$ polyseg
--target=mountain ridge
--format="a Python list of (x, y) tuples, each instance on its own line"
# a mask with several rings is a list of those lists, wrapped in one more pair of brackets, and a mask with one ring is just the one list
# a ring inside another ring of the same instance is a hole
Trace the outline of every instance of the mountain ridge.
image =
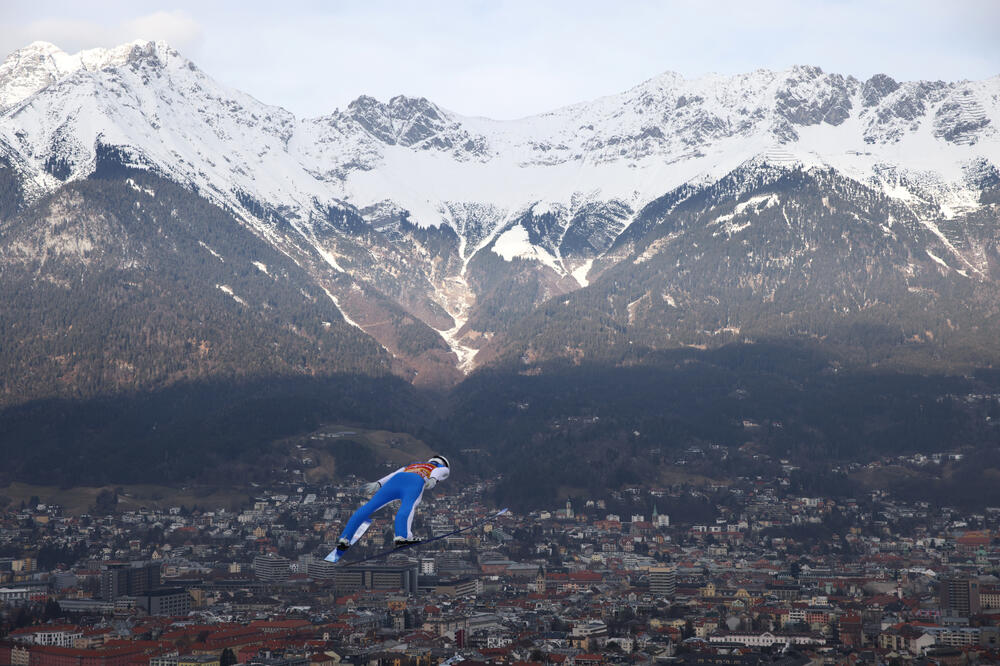
[(810, 66), (690, 79), (667, 72), (619, 93), (511, 121), (461, 116), (420, 97), (396, 96), (385, 102), (364, 95), (325, 116), (306, 119), (218, 83), (164, 42), (136, 42), (69, 55), (40, 42), (14, 53), (0, 67), (0, 101), (0, 123), (0, 153), (17, 177), (26, 204), (105, 168), (144, 169), (176, 183), (232, 214), (247, 230), (302, 264), (346, 318), (408, 364), (411, 377), (427, 376), (429, 368), (405, 350), (409, 319), (430, 327), (448, 352), (433, 365), (467, 371), (483, 363), (476, 355), (516, 321), (552, 299), (589, 286), (630, 253), (625, 246), (653, 232), (663, 219), (644, 213), (670, 195), (680, 202), (741, 172), (748, 192), (768, 169), (787, 172), (831, 169), (906, 208), (928, 233), (938, 261), (961, 278), (992, 281), (990, 237), (968, 226), (990, 211), (982, 201), (996, 181), (1000, 150), (1000, 77), (977, 82), (899, 82), (880, 74), (863, 81)]

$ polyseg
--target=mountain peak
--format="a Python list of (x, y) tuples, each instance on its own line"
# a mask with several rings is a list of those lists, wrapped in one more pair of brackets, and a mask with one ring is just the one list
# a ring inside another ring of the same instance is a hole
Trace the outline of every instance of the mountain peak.
[(423, 96), (415, 97), (399, 94), (384, 102), (370, 95), (362, 95), (348, 104), (348, 111), (353, 112), (371, 108), (376, 108), (384, 112), (395, 114), (420, 113), (429, 112), (440, 113), (440, 108)]
[(824, 72), (821, 67), (812, 65), (802, 64), (796, 64), (791, 67), (790, 71), (801, 76), (805, 76), (811, 78), (815, 78), (824, 74)]
[(8, 55), (0, 65), (0, 109), (13, 105), (71, 72), (79, 66), (73, 58), (53, 44), (43, 41), (36, 41)]
[(669, 88), (675, 87), (685, 81), (685, 77), (681, 74), (675, 71), (667, 70), (644, 81), (636, 86), (636, 88), (646, 88), (650, 87)]
[(43, 40), (36, 40), (16, 51), (13, 53), (36, 52), (41, 52), (50, 54), (55, 53), (64, 53), (64, 51), (54, 44)]
[(442, 110), (424, 97), (410, 97), (403, 95), (396, 95), (386, 103), (370, 96), (361, 96), (349, 104), (347, 110), (350, 116), (370, 134), (388, 144), (412, 145), (441, 131), (445, 126), (448, 119)]
[(189, 62), (184, 58), (165, 41), (135, 40), (112, 48), (98, 48), (81, 51), (74, 56), (80, 59), (81, 67), (90, 70), (99, 70), (104, 68), (144, 62), (158, 62), (163, 65), (172, 60), (180, 60), (184, 65)]
[(51, 84), (79, 70), (97, 71), (109, 67), (143, 63), (164, 65), (174, 60), (183, 66), (194, 66), (164, 41), (135, 40), (110, 48), (97, 48), (82, 50), (74, 54), (69, 54), (54, 44), (44, 41), (36, 41), (8, 55), (0, 66), (0, 109), (12, 106)]

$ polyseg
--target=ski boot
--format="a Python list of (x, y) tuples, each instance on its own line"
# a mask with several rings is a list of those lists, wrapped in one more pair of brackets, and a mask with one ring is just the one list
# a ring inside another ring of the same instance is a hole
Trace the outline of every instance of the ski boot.
[(412, 539), (408, 539), (404, 537), (395, 537), (393, 544), (395, 548), (399, 548), (404, 547), (415, 545), (421, 543), (421, 539), (414, 538)]

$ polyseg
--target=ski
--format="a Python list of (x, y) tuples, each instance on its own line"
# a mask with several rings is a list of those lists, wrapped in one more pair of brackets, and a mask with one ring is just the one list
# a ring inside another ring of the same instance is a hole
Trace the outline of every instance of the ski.
[[(373, 521), (369, 520), (361, 524), (355, 534), (351, 537), (350, 542), (352, 546), (357, 543), (371, 525)], [(334, 549), (324, 559), (335, 564), (346, 551)]]
[(419, 542), (385, 550), (366, 557), (354, 560), (343, 560), (345, 564), (354, 565), (377, 559), (391, 554), (400, 551), (434, 542), (461, 533), (477, 528), (490, 522), (498, 517), (508, 513), (509, 508), (504, 508), (479, 520), (468, 526), (450, 531), (444, 534), (438, 535)]

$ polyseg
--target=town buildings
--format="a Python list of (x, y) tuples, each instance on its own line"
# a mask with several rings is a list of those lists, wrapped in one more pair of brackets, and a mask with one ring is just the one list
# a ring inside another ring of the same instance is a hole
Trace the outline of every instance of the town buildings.
[[(128, 510), (107, 515), (71, 515), (54, 505), (9, 506), (0, 513), (0, 545), (9, 556), (0, 559), (0, 615), (6, 635), (0, 639), (0, 666), (209, 666), (242, 663), (266, 666), (332, 666), (339, 663), (415, 666), (455, 662), (569, 665), (693, 663), (884, 663), (929, 658), (987, 664), (1000, 658), (1000, 508), (968, 509), (906, 501), (879, 490), (855, 498), (797, 492), (778, 461), (774, 476), (737, 478), (728, 483), (626, 489), (598, 497), (577, 497), (545, 511), (513, 512), (481, 528), (363, 565), (324, 563), (342, 522), (360, 499), (356, 490), (291, 482), (260, 490), (252, 503), (238, 511), (208, 507)], [(470, 524), (490, 511), (491, 482), (475, 481), (425, 498), (414, 531), (431, 534)], [(388, 515), (350, 555), (358, 557), (386, 546)]]

